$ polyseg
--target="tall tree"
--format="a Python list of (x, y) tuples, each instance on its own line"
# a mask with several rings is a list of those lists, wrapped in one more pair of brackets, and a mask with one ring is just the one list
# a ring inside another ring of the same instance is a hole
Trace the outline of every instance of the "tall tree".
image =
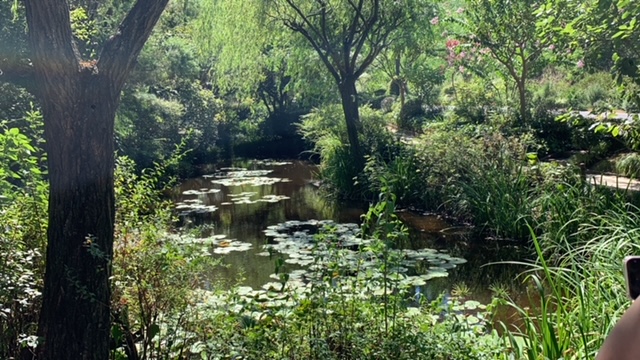
[(38, 348), (38, 359), (108, 359), (110, 331), (110, 278), (113, 247), (114, 213), (114, 120), (121, 90), (142, 48), (169, 0), (138, 0), (132, 7), (114, 35), (104, 42), (97, 59), (82, 59), (72, 33), (69, 3), (65, 0), (23, 0), (28, 28), (30, 61), (13, 61), (5, 63), (0, 74), (0, 81), (12, 81), (30, 84), (41, 106), (44, 119), (50, 188), (49, 203), (48, 238), (44, 292), (38, 334), (42, 341)]
[(562, 46), (566, 47), (569, 53), (581, 49), (585, 56), (581, 66), (600, 68), (605, 67), (610, 70), (623, 89), (627, 91), (627, 95), (640, 107), (640, 93), (634, 89), (640, 85), (640, 44), (637, 40), (640, 36), (640, 5), (639, 1), (619, 0), (592, 0), (588, 1), (570, 0), (546, 0), (538, 10), (538, 28), (541, 35), (551, 38), (558, 47)]
[(291, 30), (301, 35), (316, 52), (338, 86), (347, 127), (348, 136), (352, 154), (358, 164), (364, 164), (358, 137), (360, 123), (358, 95), (356, 83), (380, 53), (392, 43), (397, 30), (406, 22), (412, 20), (411, 11), (416, 8), (418, 1), (372, 0), (274, 0), (268, 13)]
[(529, 114), (526, 85), (544, 49), (544, 43), (539, 40), (536, 25), (537, 20), (535, 12), (541, 4), (542, 0), (467, 0), (467, 8), (465, 12), (468, 23), (467, 28), (472, 34), (470, 40), (476, 42), (481, 46), (490, 50), (491, 56), (499, 62), (507, 72), (508, 77), (514, 81), (517, 89), (519, 104), (519, 114), (522, 121), (527, 121)]

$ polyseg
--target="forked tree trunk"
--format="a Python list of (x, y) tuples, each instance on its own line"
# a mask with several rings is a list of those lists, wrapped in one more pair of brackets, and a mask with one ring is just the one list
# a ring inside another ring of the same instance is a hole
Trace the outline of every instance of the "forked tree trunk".
[(108, 81), (88, 72), (80, 73), (71, 88), (59, 88), (54, 93), (47, 87), (40, 96), (45, 120), (45, 138), (47, 142), (50, 190), (49, 201), (49, 219), (45, 285), (38, 335), (45, 340), (40, 357), (44, 359), (107, 359), (109, 349), (110, 325), (110, 290), (109, 281), (113, 248), (113, 234), (115, 213), (113, 179), (114, 173), (114, 145), (113, 132), (115, 111), (118, 103), (117, 93), (107, 87)]
[(353, 158), (357, 168), (354, 170), (360, 171), (364, 165), (364, 160), (358, 136), (361, 125), (359, 115), (359, 109), (358, 96), (355, 83), (355, 79), (346, 78), (339, 85), (339, 89), (341, 96), (341, 100), (346, 123), (348, 137), (350, 145), (351, 155)]
[(47, 255), (42, 307), (38, 329), (40, 339), (37, 354), (39, 360), (107, 360), (109, 356), (110, 324), (110, 281), (115, 208), (114, 197), (114, 128), (115, 114), (121, 89), (139, 54), (169, 0), (137, 0), (115, 34), (105, 43), (98, 60), (82, 61), (76, 47), (71, 29), (69, 5), (66, 0), (24, 0), (31, 47), (34, 77), (44, 120), (50, 184)]

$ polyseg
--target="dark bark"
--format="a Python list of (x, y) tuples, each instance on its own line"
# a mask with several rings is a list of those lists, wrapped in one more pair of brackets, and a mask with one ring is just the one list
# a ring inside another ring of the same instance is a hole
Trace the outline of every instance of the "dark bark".
[(526, 86), (524, 78), (517, 82), (517, 86), (519, 95), (519, 109), (520, 117), (522, 122), (526, 122), (528, 119), (528, 108), (526, 94)]
[(351, 78), (347, 78), (339, 84), (339, 88), (341, 96), (341, 100), (346, 122), (347, 132), (350, 146), (351, 154), (359, 171), (364, 164), (363, 156), (358, 136), (360, 129), (359, 107), (358, 96), (356, 88), (355, 79)]
[(64, 0), (25, 0), (26, 11), (37, 96), (42, 108), (47, 146), (50, 188), (49, 201), (48, 240), (43, 302), (37, 335), (43, 339), (37, 351), (39, 360), (94, 359), (107, 360), (109, 356), (110, 320), (110, 280), (115, 209), (114, 192), (114, 120), (120, 92), (127, 76), (165, 6), (168, 0), (138, 0), (120, 27), (118, 33), (108, 40), (98, 60), (82, 61), (74, 43), (70, 25), (68, 2)]
[[(338, 85), (340, 91), (351, 151), (359, 172), (364, 165), (363, 153), (358, 138), (360, 123), (357, 94), (355, 83), (360, 76), (365, 72), (382, 50), (388, 47), (391, 34), (407, 19), (402, 12), (381, 11), (381, 0), (346, 0), (351, 11), (349, 20), (345, 22), (337, 22), (333, 17), (335, 12), (330, 3), (322, 1), (317, 1), (317, 8), (307, 13), (298, 4), (295, 0), (283, 0), (285, 7), (291, 9), (291, 13), (281, 13), (276, 16), (290, 29), (301, 34), (310, 44), (317, 53)], [(330, 29), (338, 25), (344, 30), (337, 35)]]
[(91, 74), (86, 74), (86, 83), (76, 85), (70, 98), (76, 100), (70, 104), (61, 104), (55, 101), (56, 96), (46, 91), (41, 101), (45, 120), (45, 136), (47, 143), (50, 188), (48, 240), (45, 285), (38, 335), (44, 339), (40, 357), (44, 359), (107, 359), (109, 350), (110, 322), (109, 302), (110, 296), (109, 280), (113, 247), (113, 232), (115, 208), (113, 184), (114, 152), (113, 128), (117, 97), (109, 96), (115, 91), (104, 86), (97, 86), (101, 79), (93, 79)]

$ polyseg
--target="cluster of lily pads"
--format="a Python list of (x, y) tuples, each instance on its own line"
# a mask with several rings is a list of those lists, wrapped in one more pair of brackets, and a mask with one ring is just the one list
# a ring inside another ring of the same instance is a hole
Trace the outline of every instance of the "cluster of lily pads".
[(180, 210), (180, 216), (185, 216), (195, 214), (206, 214), (214, 212), (219, 208), (214, 205), (206, 205), (199, 199), (187, 199), (182, 201), (175, 204), (176, 210)]
[(196, 237), (185, 234), (167, 234), (166, 238), (174, 243), (179, 244), (192, 245), (196, 244), (205, 246), (207, 250), (215, 254), (223, 255), (233, 252), (242, 252), (247, 251), (253, 247), (251, 243), (242, 242), (235, 239), (231, 239), (227, 238), (227, 235), (221, 234), (212, 235), (207, 237)]
[(280, 161), (268, 159), (264, 159), (266, 160), (254, 160), (255, 165), (268, 166), (280, 166), (291, 165), (292, 163), (293, 162), (284, 161)]
[(266, 176), (274, 171), (267, 169), (263, 170), (248, 170), (244, 168), (223, 168), (218, 172), (213, 174), (205, 175), (204, 178), (213, 178), (212, 183), (230, 187), (231, 186), (242, 186), (247, 185), (254, 186), (271, 185), (282, 182), (289, 182), (290, 180), (285, 178), (271, 177)]
[[(395, 260), (387, 265), (386, 274), (382, 272), (380, 254), (370, 248), (375, 240), (362, 236), (360, 225), (351, 223), (342, 224), (327, 220), (311, 220), (307, 221), (289, 221), (268, 227), (264, 232), (270, 243), (264, 246), (265, 251), (257, 254), (263, 256), (273, 256), (276, 252), (287, 258), (282, 261), (294, 269), (285, 273), (274, 274), (270, 275), (275, 281), (263, 285), (261, 290), (244, 287), (239, 289), (239, 295), (248, 301), (252, 299), (263, 300), (271, 297), (277, 299), (286, 288), (302, 295), (306, 293), (319, 282), (330, 278), (333, 287), (352, 287), (354, 281), (359, 283), (360, 293), (353, 296), (380, 296), (396, 290), (393, 289), (425, 286), (430, 279), (448, 276), (447, 271), (467, 261), (433, 249), (391, 249), (386, 256)], [(394, 286), (382, 287), (383, 277)]]
[(243, 192), (236, 194), (229, 194), (226, 196), (230, 197), (230, 201), (224, 202), (219, 205), (223, 206), (235, 204), (254, 204), (259, 202), (276, 203), (280, 201), (290, 199), (290, 197), (282, 195), (264, 195), (261, 199), (251, 200), (259, 193), (255, 192)]

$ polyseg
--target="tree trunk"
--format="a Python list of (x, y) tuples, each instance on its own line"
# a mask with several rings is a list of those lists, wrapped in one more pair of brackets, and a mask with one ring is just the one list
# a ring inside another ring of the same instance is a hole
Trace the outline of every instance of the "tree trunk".
[(77, 50), (71, 28), (69, 4), (66, 0), (24, 0), (25, 10), (28, 25), (34, 76), (44, 121), (50, 190), (49, 199), (48, 238), (43, 300), (38, 329), (39, 342), (37, 352), (40, 360), (108, 360), (110, 333), (110, 279), (115, 211), (114, 191), (114, 120), (121, 89), (138, 56), (169, 0), (137, 0), (115, 34), (106, 41), (97, 60), (82, 61)]
[(397, 85), (399, 89), (400, 103), (401, 108), (403, 108), (405, 104), (406, 83), (404, 79), (401, 75), (401, 53), (398, 53), (395, 60), (395, 78), (397, 82)]
[(37, 335), (45, 341), (38, 358), (47, 359), (108, 359), (109, 350), (110, 324), (109, 302), (110, 296), (109, 278), (111, 273), (115, 208), (113, 183), (114, 169), (114, 120), (118, 97), (102, 84), (107, 83), (95, 75), (84, 72), (77, 75), (77, 82), (69, 81), (70, 87), (44, 88), (40, 97), (43, 110), (48, 155), (50, 184), (48, 238), (43, 304)]
[(361, 126), (360, 122), (358, 96), (355, 84), (355, 79), (346, 78), (339, 85), (343, 110), (345, 117), (349, 142), (352, 156), (355, 162), (357, 169), (355, 170), (360, 171), (364, 166), (364, 160), (359, 141), (358, 134)]
[(526, 89), (524, 77), (521, 81), (517, 81), (517, 85), (519, 96), (519, 111), (521, 119), (523, 123), (527, 121), (528, 119), (528, 114), (526, 94)]

